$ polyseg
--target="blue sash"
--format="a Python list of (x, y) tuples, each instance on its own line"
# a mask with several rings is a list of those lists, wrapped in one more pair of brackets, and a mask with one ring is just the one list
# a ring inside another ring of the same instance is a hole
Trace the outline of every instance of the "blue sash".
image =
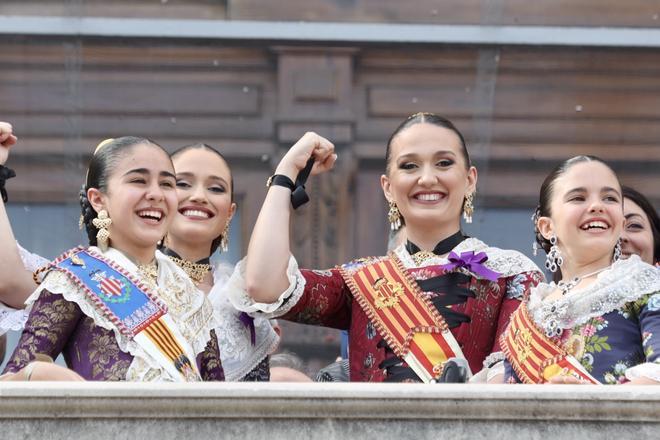
[(199, 380), (199, 373), (187, 354), (187, 344), (170, 318), (167, 312), (167, 306), (153, 294), (147, 286), (114, 262), (84, 248), (78, 247), (66, 253), (51, 263), (51, 267), (67, 274), (74, 283), (83, 290), (99, 312), (114, 324), (120, 333), (135, 341), (158, 360), (165, 364), (166, 369), (179, 374), (186, 380)]

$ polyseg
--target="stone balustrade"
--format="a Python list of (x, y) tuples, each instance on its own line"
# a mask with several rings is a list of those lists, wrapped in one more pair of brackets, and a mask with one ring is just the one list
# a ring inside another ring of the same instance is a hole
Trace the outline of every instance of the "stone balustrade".
[(453, 439), (507, 438), (512, 439), (639, 439), (660, 437), (660, 387), (634, 386), (417, 385), (355, 384), (214, 383), (194, 384), (102, 383), (30, 383), (0, 383), (0, 435), (2, 439), (146, 439), (242, 439), (257, 438), (263, 440), (294, 439)]

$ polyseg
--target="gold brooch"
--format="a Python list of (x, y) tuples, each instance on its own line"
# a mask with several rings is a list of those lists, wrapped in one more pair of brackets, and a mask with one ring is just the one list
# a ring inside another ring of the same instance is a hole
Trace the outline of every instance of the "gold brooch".
[(427, 251), (421, 251), (412, 255), (413, 260), (417, 266), (421, 266), (425, 261), (436, 256), (433, 252)]

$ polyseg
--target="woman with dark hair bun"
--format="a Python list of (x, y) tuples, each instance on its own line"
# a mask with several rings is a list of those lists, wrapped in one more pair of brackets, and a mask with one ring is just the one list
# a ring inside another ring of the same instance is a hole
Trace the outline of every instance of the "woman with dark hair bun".
[(500, 340), (506, 354), (504, 381), (512, 383), (551, 383), (660, 384), (660, 272), (634, 254), (622, 260), (621, 236), (624, 225), (623, 195), (617, 176), (603, 160), (590, 156), (577, 156), (566, 161), (553, 170), (541, 186), (539, 204), (534, 219), (537, 243), (547, 252), (546, 267), (556, 275), (556, 282), (539, 284), (513, 315), (509, 327)]
[(388, 219), (393, 230), (406, 225), (406, 241), (387, 256), (363, 258), (326, 271), (300, 270), (289, 249), (291, 210), (306, 200), (303, 184), (308, 174), (318, 174), (331, 169), (337, 157), (331, 142), (314, 133), (307, 133), (286, 153), (269, 182), (269, 189), (250, 241), (246, 261), (239, 263), (228, 286), (229, 295), (237, 308), (257, 316), (278, 317), (303, 323), (349, 330), (350, 381), (389, 381), (458, 382), (481, 370), (483, 365), (502, 358), (497, 337), (506, 327), (510, 315), (531, 287), (542, 279), (542, 274), (530, 260), (518, 252), (489, 247), (478, 239), (467, 237), (461, 232), (461, 214), (469, 223), (473, 214), (477, 172), (470, 160), (463, 136), (449, 120), (429, 113), (418, 113), (403, 121), (387, 143), (385, 174), (381, 175), (381, 186), (390, 208)]
[(7, 365), (5, 372), (15, 373), (32, 365), (39, 356), (54, 358), (62, 351), (69, 367), (86, 380), (171, 381), (222, 380), (223, 375), (216, 339), (212, 333), (215, 323), (211, 304), (180, 268), (164, 255), (156, 251), (157, 242), (164, 236), (176, 210), (175, 177), (171, 160), (162, 147), (145, 138), (123, 137), (102, 142), (92, 156), (85, 183), (80, 193), (81, 224), (87, 231), (90, 247), (79, 247), (66, 252), (52, 262), (39, 275), (41, 284), (27, 301), (29, 316), (17, 347)]
[(233, 193), (234, 189), (231, 171), (224, 157), (215, 149), (205, 144), (194, 144), (179, 149), (171, 155), (176, 175), (178, 205), (164, 242), (163, 252), (185, 271), (201, 291), (206, 294), (213, 305), (216, 318), (216, 332), (226, 381), (269, 381), (269, 355), (276, 349), (279, 339), (268, 320), (263, 318), (253, 318), (236, 310), (230, 303), (226, 294), (223, 290), (233, 268), (227, 264), (210, 262), (210, 258), (216, 250), (227, 252), (229, 240), (229, 225), (236, 209)]
[(660, 218), (656, 210), (646, 197), (631, 187), (623, 186), (622, 189), (624, 200), (624, 211), (625, 223), (622, 235), (622, 257), (626, 258), (634, 254), (639, 255), (642, 260), (650, 264), (658, 265), (660, 262)]

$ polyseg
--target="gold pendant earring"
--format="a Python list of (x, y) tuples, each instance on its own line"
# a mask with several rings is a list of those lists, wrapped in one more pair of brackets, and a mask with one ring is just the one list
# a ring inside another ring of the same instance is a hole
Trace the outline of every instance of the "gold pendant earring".
[(396, 231), (401, 227), (401, 215), (395, 202), (390, 200), (389, 203), (388, 220), (390, 224), (391, 230)]
[(97, 217), (92, 220), (93, 225), (98, 229), (96, 236), (97, 241), (97, 245), (101, 250), (105, 252), (107, 250), (110, 236), (110, 234), (107, 228), (112, 224), (112, 220), (109, 218), (108, 213), (104, 208), (98, 212)]
[(474, 211), (474, 196), (475, 192), (468, 194), (465, 199), (463, 210), (463, 218), (465, 219), (466, 223), (471, 224), (472, 222), (472, 218)]
[(223, 231), (221, 235), (221, 239), (220, 246), (222, 252), (227, 252), (229, 249), (229, 229), (230, 221), (232, 220), (228, 220)]

